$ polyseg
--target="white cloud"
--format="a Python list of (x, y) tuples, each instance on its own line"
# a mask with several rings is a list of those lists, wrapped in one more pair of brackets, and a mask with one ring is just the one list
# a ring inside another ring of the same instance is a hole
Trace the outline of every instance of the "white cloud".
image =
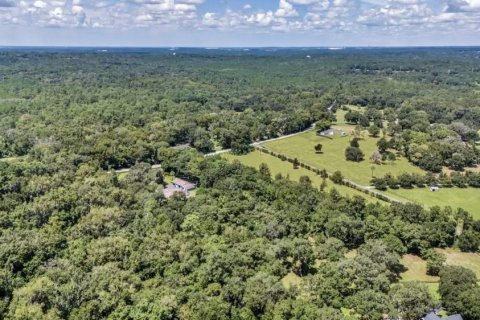
[(242, 6), (236, 11), (223, 9), (225, 6), (214, 7), (223, 0), (209, 0), (207, 10), (199, 10), (208, 1), (202, 0), (19, 0), (0, 0), (0, 24), (14, 24), (41, 27), (49, 26), (70, 27), (110, 28), (115, 29), (154, 28), (161, 30), (182, 29), (211, 29), (232, 30), (237, 29), (265, 32), (315, 31), (322, 32), (326, 30), (349, 33), (374, 29), (390, 31), (394, 29), (405, 33), (414, 31), (429, 30), (434, 33), (438, 30), (455, 30), (458, 34), (465, 30), (478, 30), (480, 26), (480, 0), (276, 0), (279, 7), (263, 6), (263, 2), (256, 1), (254, 6), (248, 3)]
[(469, 12), (480, 11), (480, 0), (448, 0), (447, 3), (447, 7), (446, 11), (455, 12), (459, 12), (464, 11)]
[(279, 7), (275, 13), (275, 16), (280, 17), (294, 17), (298, 16), (298, 13), (288, 1), (284, 0), (280, 0), (279, 5)]
[(314, 4), (319, 2), (319, 0), (292, 0), (290, 1), (294, 4), (303, 5), (309, 5)]
[(36, 8), (45, 8), (47, 5), (44, 1), (38, 0), (34, 2), (33, 5)]

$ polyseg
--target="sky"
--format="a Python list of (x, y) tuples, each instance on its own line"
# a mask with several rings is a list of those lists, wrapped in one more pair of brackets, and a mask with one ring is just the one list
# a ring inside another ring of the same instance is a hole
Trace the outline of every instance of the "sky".
[(116, 46), (149, 47), (240, 47), (295, 46), (324, 47), (333, 46), (447, 46), (480, 45), (480, 0), (0, 0), (0, 46)]

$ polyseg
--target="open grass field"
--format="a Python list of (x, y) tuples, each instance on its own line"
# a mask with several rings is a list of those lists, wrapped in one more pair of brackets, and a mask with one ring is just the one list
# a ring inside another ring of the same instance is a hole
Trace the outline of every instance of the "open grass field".
[[(374, 173), (377, 176), (382, 176), (388, 173), (397, 175), (403, 172), (415, 173), (424, 173), (422, 170), (409, 163), (405, 158), (399, 157), (396, 162), (379, 165), (375, 165), (367, 159), (377, 150), (376, 144), (379, 138), (375, 138), (369, 137), (365, 132), (363, 140), (359, 141), (361, 150), (364, 152), (366, 160), (358, 163), (345, 160), (345, 149), (347, 148), (352, 137), (348, 136), (342, 137), (338, 135), (333, 136), (333, 138), (317, 136), (316, 131), (310, 131), (296, 136), (263, 144), (267, 148), (279, 153), (282, 153), (292, 158), (297, 157), (299, 160), (321, 169), (325, 169), (330, 172), (340, 170), (346, 178), (364, 185), (369, 185), (372, 177), (372, 171), (371, 167), (375, 166)], [(314, 146), (319, 143), (323, 144), (323, 153), (319, 154), (315, 153)], [(347, 125), (343, 125), (334, 128), (341, 128), (348, 132), (352, 131), (355, 127)]]
[(438, 192), (431, 192), (429, 188), (416, 188), (414, 189), (402, 189), (394, 190), (390, 189), (384, 194), (392, 195), (396, 198), (428, 206), (433, 206), (437, 205), (442, 207), (446, 206), (450, 206), (455, 209), (458, 208), (462, 208), (470, 213), (475, 219), (480, 219), (480, 189), (472, 188), (467, 188), (463, 189), (459, 188), (449, 188), (442, 189)]
[[(243, 164), (247, 166), (253, 167), (258, 169), (261, 163), (265, 163), (269, 166), (272, 177), (279, 173), (285, 176), (289, 176), (290, 180), (298, 182), (301, 176), (309, 176), (316, 187), (320, 187), (322, 180), (319, 176), (310, 171), (303, 168), (294, 169), (291, 163), (279, 159), (270, 155), (262, 153), (256, 150), (246, 155), (238, 156), (230, 154), (221, 155), (230, 161), (238, 160)], [(345, 196), (352, 196), (356, 195), (364, 197), (368, 202), (383, 202), (378, 199), (351, 188), (345, 186), (333, 184), (330, 180), (327, 179), (327, 183), (326, 192), (334, 188), (341, 194)]]

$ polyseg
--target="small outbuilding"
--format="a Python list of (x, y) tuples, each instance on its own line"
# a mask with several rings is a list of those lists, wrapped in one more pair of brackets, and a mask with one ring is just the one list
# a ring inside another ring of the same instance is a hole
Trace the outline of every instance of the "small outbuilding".
[(430, 189), (432, 192), (436, 192), (440, 191), (440, 188), (437, 186), (431, 186)]
[(328, 130), (321, 131), (319, 134), (319, 135), (324, 136), (333, 136), (335, 132), (335, 130), (333, 129), (326, 129)]

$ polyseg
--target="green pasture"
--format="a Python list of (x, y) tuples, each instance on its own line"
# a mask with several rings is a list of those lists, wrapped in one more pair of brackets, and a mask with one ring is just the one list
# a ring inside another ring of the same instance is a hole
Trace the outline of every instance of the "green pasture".
[[(268, 166), (273, 177), (279, 173), (290, 178), (290, 180), (299, 181), (301, 176), (309, 176), (316, 187), (320, 187), (322, 180), (318, 175), (304, 168), (294, 169), (291, 163), (287, 161), (283, 161), (270, 155), (262, 153), (256, 150), (246, 155), (238, 156), (230, 154), (223, 154), (222, 156), (231, 161), (237, 160), (247, 166), (253, 167), (258, 169), (261, 163), (266, 163)], [(363, 193), (359, 191), (345, 186), (333, 184), (330, 180), (326, 179), (327, 184), (326, 191), (328, 191), (334, 188), (342, 195), (351, 197), (355, 195), (361, 196), (370, 202), (382, 202), (376, 198)]]
[[(263, 146), (276, 152), (284, 154), (292, 158), (297, 158), (303, 162), (320, 169), (325, 169), (330, 173), (339, 170), (346, 178), (363, 185), (369, 185), (372, 177), (372, 167), (374, 176), (383, 176), (388, 173), (398, 175), (404, 172), (424, 174), (424, 171), (408, 162), (407, 158), (399, 157), (393, 162), (386, 162), (380, 165), (375, 165), (368, 159), (373, 152), (377, 150), (376, 144), (379, 139), (368, 136), (364, 131), (364, 138), (360, 142), (360, 147), (366, 156), (366, 160), (359, 163), (347, 161), (344, 154), (345, 150), (348, 146), (352, 136), (341, 137), (338, 133), (332, 137), (318, 137), (315, 131), (309, 131), (296, 136), (266, 143)], [(480, 190), (473, 188), (460, 189), (458, 188), (442, 189), (438, 192), (433, 192), (428, 188), (417, 188), (413, 189), (401, 189), (395, 190), (389, 189), (385, 194), (404, 201), (418, 203), (430, 207), (436, 205), (443, 206), (450, 206), (455, 209), (462, 208), (471, 213), (475, 218), (480, 219)], [(319, 143), (323, 144), (323, 151), (320, 155), (315, 152), (314, 146)], [(350, 132), (354, 129), (351, 125), (341, 125), (335, 127)]]
[(408, 201), (428, 206), (438, 206), (442, 207), (449, 206), (455, 209), (458, 208), (462, 208), (470, 213), (475, 219), (480, 219), (480, 189), (474, 188), (445, 188), (441, 189), (437, 192), (433, 192), (428, 188), (415, 188), (413, 189), (396, 189), (398, 190), (389, 189), (385, 194), (393, 196), (399, 199)]
[[(270, 142), (263, 144), (263, 146), (276, 152), (281, 153), (293, 158), (297, 158), (301, 161), (321, 169), (325, 169), (330, 172), (341, 171), (346, 178), (364, 185), (369, 185), (372, 178), (372, 166), (374, 167), (373, 174), (377, 176), (382, 176), (388, 173), (397, 175), (403, 172), (416, 173), (424, 173), (422, 170), (409, 163), (408, 160), (402, 157), (398, 157), (396, 161), (378, 165), (373, 164), (369, 159), (372, 153), (377, 150), (376, 144), (379, 138), (369, 137), (365, 131), (362, 139), (359, 143), (360, 147), (365, 155), (365, 160), (358, 163), (345, 160), (345, 150), (348, 146), (353, 136), (341, 136), (337, 133), (332, 137), (325, 137), (317, 136), (316, 131), (309, 131), (299, 135), (288, 138)], [(355, 130), (353, 126), (345, 125), (334, 127), (342, 129), (349, 133)], [(314, 146), (320, 143), (324, 146), (321, 154), (317, 154), (314, 149)]]

